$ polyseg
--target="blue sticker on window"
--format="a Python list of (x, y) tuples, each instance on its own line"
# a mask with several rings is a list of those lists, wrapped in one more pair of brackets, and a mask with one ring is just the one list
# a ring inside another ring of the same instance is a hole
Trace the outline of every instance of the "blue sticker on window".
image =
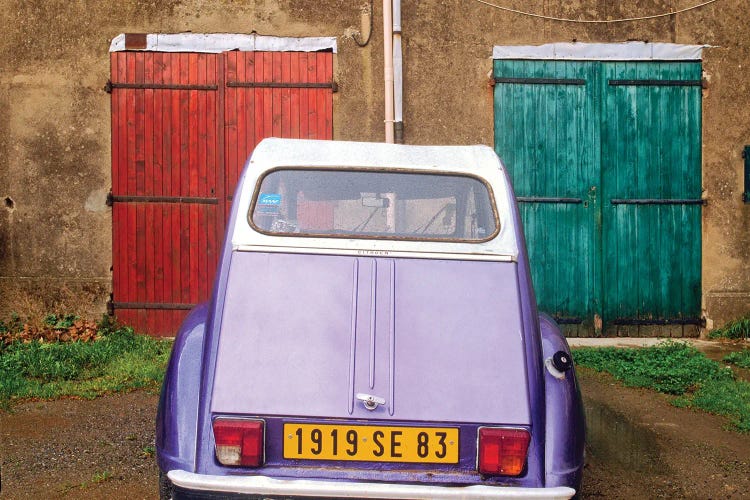
[(258, 198), (256, 209), (256, 213), (267, 214), (278, 214), (280, 210), (281, 203), (282, 197), (280, 194), (267, 194), (261, 193)]
[(280, 205), (282, 198), (280, 194), (260, 194), (258, 201), (258, 205)]

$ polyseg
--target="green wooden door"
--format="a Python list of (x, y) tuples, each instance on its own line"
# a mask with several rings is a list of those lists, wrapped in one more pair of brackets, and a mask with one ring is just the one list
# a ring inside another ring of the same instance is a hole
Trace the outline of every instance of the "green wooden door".
[(602, 64), (602, 146), (601, 157), (604, 261), (612, 264), (604, 268), (603, 279), (604, 317), (619, 330), (651, 325), (679, 328), (681, 323), (694, 324), (700, 315), (701, 273), (701, 138), (701, 63), (623, 62)]
[(629, 333), (649, 325), (696, 323), (700, 313), (700, 205), (694, 203), (700, 199), (700, 115), (700, 63), (682, 63), (495, 60), (495, 149), (509, 169), (521, 207), (539, 308), (558, 318), (569, 335), (588, 335), (630, 328)]

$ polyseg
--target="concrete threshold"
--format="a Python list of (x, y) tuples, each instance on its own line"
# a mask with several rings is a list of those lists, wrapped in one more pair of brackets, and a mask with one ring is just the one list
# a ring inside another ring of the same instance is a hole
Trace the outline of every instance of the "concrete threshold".
[[(666, 341), (682, 342), (691, 344), (699, 349), (720, 345), (724, 342), (720, 340), (711, 340), (691, 338), (671, 338), (667, 337), (661, 338), (606, 337), (592, 338), (585, 338), (577, 337), (575, 338), (567, 338), (567, 342), (571, 348), (582, 347), (650, 347)], [(746, 344), (750, 347), (750, 341), (730, 341), (731, 343)]]

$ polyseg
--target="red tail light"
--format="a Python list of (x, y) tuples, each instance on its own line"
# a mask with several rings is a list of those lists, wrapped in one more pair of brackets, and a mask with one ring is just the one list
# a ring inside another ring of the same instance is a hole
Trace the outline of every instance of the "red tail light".
[(494, 475), (518, 476), (523, 472), (526, 461), (527, 453), (531, 437), (527, 430), (519, 429), (496, 428), (479, 428), (479, 451), (478, 468), (480, 473)]
[(213, 421), (213, 429), (215, 441), (216, 458), (222, 465), (256, 467), (261, 465), (263, 461), (264, 437), (264, 421), (255, 420), (219, 418)]

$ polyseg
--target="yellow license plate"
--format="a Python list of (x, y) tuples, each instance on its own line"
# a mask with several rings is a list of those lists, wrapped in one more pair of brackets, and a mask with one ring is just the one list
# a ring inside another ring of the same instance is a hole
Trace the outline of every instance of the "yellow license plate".
[(284, 423), (284, 434), (283, 456), (287, 459), (337, 460), (354, 461), (426, 463), (458, 463), (459, 455), (459, 433), (457, 428), (407, 427), (393, 427), (358, 425), (333, 425)]

